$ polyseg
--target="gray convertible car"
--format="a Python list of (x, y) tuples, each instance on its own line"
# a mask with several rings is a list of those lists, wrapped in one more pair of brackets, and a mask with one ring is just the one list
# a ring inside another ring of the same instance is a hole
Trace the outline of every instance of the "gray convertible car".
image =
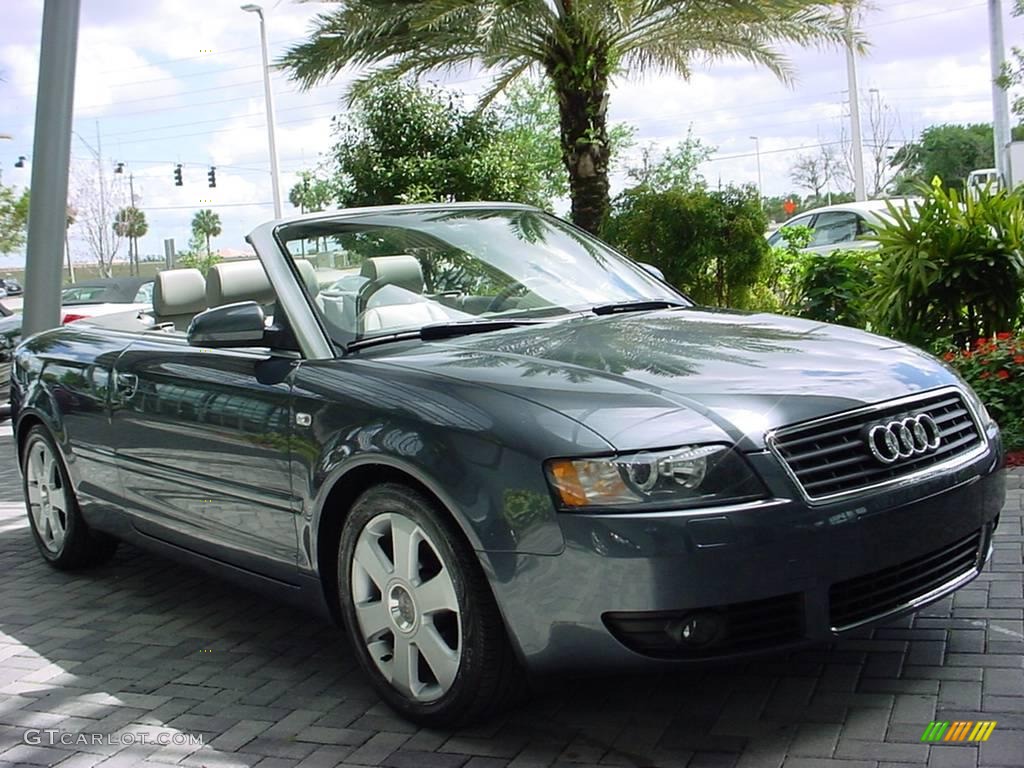
[[(74, 568), (104, 561), (122, 539), (208, 568), (266, 593), (316, 609), (344, 624), (368, 678), (395, 709), (420, 723), (447, 727), (487, 717), (521, 696), (525, 674), (655, 664), (699, 664), (830, 640), (927, 605), (971, 581), (987, 561), (1004, 496), (1000, 434), (979, 399), (950, 368), (918, 350), (868, 333), (791, 318), (700, 308), (638, 264), (577, 229), (533, 208), (498, 203), (339, 210), (268, 223), (250, 234), (260, 259), (158, 273), (151, 313), (114, 315), (37, 334), (17, 347), (11, 404), (32, 530), (41, 555), (56, 568)], [(321, 291), (318, 274), (357, 268), (361, 277), (342, 290)]]

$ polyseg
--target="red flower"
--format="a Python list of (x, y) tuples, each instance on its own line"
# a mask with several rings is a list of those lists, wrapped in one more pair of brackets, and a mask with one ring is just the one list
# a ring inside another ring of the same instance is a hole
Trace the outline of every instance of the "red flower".
[(989, 371), (985, 371), (980, 374), (980, 378), (982, 379), (986, 379), (990, 377), (991, 373)]
[(1014, 356), (1013, 361), (1018, 364), (1024, 364), (1024, 354), (1018, 354)]
[[(955, 357), (954, 352), (947, 352), (943, 355), (943, 359), (948, 362), (954, 361)], [(1021, 362), (1024, 362), (1024, 356), (1020, 356), (1021, 358)]]
[(1010, 375), (1009, 371), (1003, 369), (998, 371), (996, 375), (1000, 380), (1004, 380), (1009, 379)]
[(961, 353), (961, 355), (964, 359), (968, 359), (972, 357), (972, 353), (970, 350), (966, 350)]
[(973, 346), (975, 348), (979, 348), (985, 345), (989, 340), (985, 337), (979, 337), (974, 341)]
[(996, 339), (1003, 340), (1011, 338), (1012, 334), (1009, 332), (1000, 332), (996, 334)]

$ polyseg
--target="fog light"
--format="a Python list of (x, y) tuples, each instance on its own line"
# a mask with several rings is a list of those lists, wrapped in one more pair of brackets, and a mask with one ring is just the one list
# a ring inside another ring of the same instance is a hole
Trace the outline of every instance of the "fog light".
[(673, 640), (681, 645), (693, 648), (705, 647), (713, 644), (722, 639), (725, 634), (725, 623), (717, 614), (707, 612), (690, 614), (679, 620), (670, 622), (666, 627), (666, 631)]

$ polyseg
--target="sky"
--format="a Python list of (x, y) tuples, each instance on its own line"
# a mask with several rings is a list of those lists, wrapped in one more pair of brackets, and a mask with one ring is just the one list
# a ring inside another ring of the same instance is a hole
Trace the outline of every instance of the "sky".
[[(208, 207), (220, 213), (224, 233), (214, 241), (216, 247), (245, 250), (244, 235), (273, 215), (257, 17), (231, 0), (82, 0), (74, 107), (72, 188), (95, 186), (97, 152), (109, 184), (127, 201), (127, 175), (133, 175), (137, 204), (147, 215), (150, 233), (139, 243), (142, 255), (163, 253), (163, 238), (174, 238), (179, 251), (187, 244), (194, 211)], [(637, 142), (626, 163), (646, 145), (666, 147), (685, 137), (689, 129), (716, 153), (701, 169), (709, 183), (760, 183), (766, 196), (795, 191), (789, 172), (796, 157), (837, 141), (849, 119), (845, 57), (841, 50), (786, 50), (796, 70), (796, 81), (787, 86), (765, 71), (739, 61), (698, 62), (689, 81), (662, 75), (617, 78), (610, 97), (610, 119), (635, 125)], [(862, 102), (880, 104), (893, 127), (890, 146), (913, 140), (925, 126), (946, 122), (989, 122), (992, 114), (986, 0), (876, 0), (861, 22), (871, 48), (857, 63)], [(0, 134), (11, 134), (14, 140), (0, 140), (0, 178), (6, 185), (25, 186), (30, 181), (42, 0), (0, 0)], [(272, 76), (285, 215), (294, 212), (286, 197), (300, 170), (314, 167), (331, 144), (331, 116), (344, 114), (345, 78), (302, 92), (277, 71)], [(271, 59), (306, 36), (314, 16), (331, 4), (264, 0)], [(487, 74), (470, 70), (429, 78), (471, 96), (487, 86)], [(1004, 0), (1006, 47), (1024, 43), (1024, 20), (1010, 18), (1010, 0)], [(92, 260), (78, 227), (71, 226), (71, 251), (76, 261)], [(183, 164), (184, 187), (174, 187), (173, 167)], [(216, 165), (217, 188), (207, 187), (207, 170)], [(23, 262), (22, 256), (0, 259), (0, 268)], [(621, 170), (613, 175), (613, 192), (624, 184)], [(113, 176), (114, 162), (124, 162), (125, 174)], [(14, 167), (20, 155), (27, 158), (24, 169)]]

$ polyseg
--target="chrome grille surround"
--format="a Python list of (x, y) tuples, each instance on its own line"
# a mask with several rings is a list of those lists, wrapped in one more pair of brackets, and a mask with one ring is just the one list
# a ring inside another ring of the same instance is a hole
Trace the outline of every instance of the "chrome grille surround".
[[(908, 484), (933, 475), (958, 468), (986, 454), (989, 450), (988, 440), (980, 418), (970, 401), (957, 386), (949, 386), (849, 410), (771, 430), (765, 436), (766, 447), (779, 460), (807, 503), (819, 504), (842, 499), (889, 487)], [(942, 444), (933, 452), (888, 464), (881, 463), (871, 454), (863, 433), (874, 425), (921, 415), (926, 413), (943, 427)], [(853, 475), (835, 475), (839, 466), (856, 470)], [(822, 456), (831, 457), (816, 465), (807, 461)], [(793, 450), (803, 446), (804, 453)]]

